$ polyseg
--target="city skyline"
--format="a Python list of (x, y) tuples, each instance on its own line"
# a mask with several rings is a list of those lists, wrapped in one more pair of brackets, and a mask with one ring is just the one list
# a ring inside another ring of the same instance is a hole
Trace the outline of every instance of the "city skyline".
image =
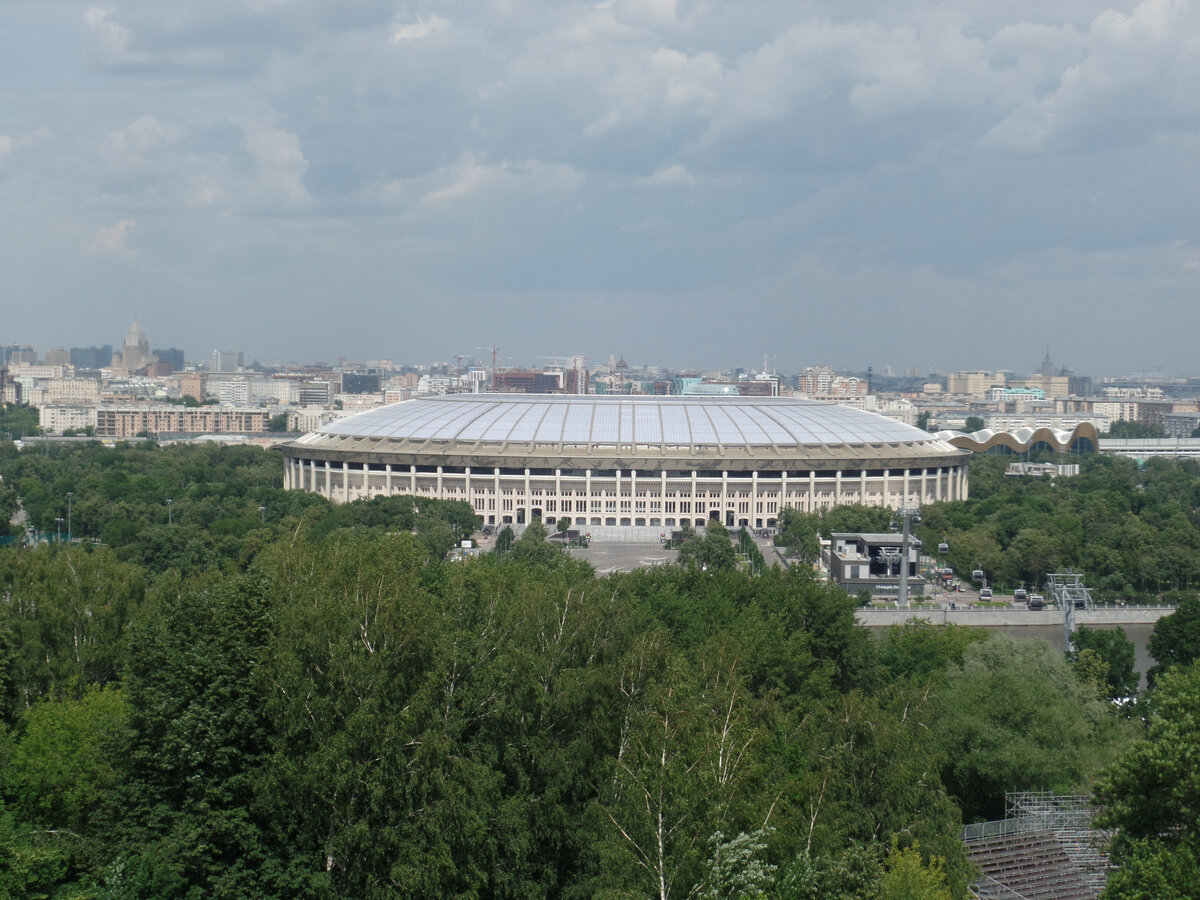
[(234, 344), (256, 360), (452, 359), (494, 344), (520, 362), (547, 352), (613, 354), (675, 368), (757, 366), (765, 355), (782, 372), (815, 361), (852, 371), (1034, 368), (1049, 344), (1059, 365), (1094, 375), (1148, 370), (1193, 375), (1200, 332), (1200, 182), (1195, 178), (1200, 62), (1187, 48), (1200, 31), (1200, 6), (1193, 2), (957, 4), (757, 4), (750, 9), (663, 0), (596, 4), (492, 3), (466, 8), (360, 0), (350, 5), (213, 3), (170, 8), (123, 0), (85, 9), (64, 0), (13, 0), (0, 14), (5, 116), (0, 128), (0, 342), (69, 347), (118, 342), (135, 318), (156, 347), (184, 345), (192, 358)]

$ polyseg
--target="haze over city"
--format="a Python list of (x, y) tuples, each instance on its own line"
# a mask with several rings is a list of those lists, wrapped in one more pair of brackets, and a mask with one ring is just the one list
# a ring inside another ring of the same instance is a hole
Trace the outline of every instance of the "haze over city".
[(774, 366), (787, 372), (817, 361), (845, 369), (1033, 369), (1049, 345), (1057, 362), (1084, 373), (1195, 372), (1200, 251), (1197, 157), (1200, 10), (1195, 2), (955, 4), (716, 4), (678, 2), (399, 4), (386, 2), (150, 4), (123, 0), (92, 7), (55, 0), (14, 0), (0, 12), (0, 311), (0, 342), (65, 347), (117, 342), (130, 320), (197, 359), (214, 347), (239, 346), (260, 360), (447, 359), (494, 343), (521, 362), (554, 351), (684, 367)]

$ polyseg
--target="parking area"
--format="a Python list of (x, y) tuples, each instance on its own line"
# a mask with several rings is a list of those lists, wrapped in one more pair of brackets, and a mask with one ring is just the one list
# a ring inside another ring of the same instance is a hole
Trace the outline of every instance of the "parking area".
[(572, 548), (569, 552), (576, 558), (587, 560), (595, 569), (598, 574), (629, 571), (648, 566), (659, 565), (674, 562), (677, 557), (677, 550), (663, 548), (660, 542), (608, 542), (593, 540), (588, 548)]

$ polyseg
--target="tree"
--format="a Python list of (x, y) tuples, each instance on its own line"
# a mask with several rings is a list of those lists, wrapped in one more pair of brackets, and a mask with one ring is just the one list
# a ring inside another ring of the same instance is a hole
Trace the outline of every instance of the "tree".
[(256, 815), (255, 784), (269, 748), (263, 704), (255, 680), (264, 661), (270, 627), (263, 579), (256, 576), (235, 576), (208, 585), (198, 584), (166, 592), (160, 609), (132, 629), (127, 689), (130, 708), (130, 746), (119, 791), (129, 811), (121, 829), (113, 834), (115, 862), (131, 883), (120, 896), (145, 896), (164, 876), (181, 881), (196, 895), (232, 898), (273, 893), (268, 884), (277, 871), (265, 842), (263, 821)]
[(984, 420), (978, 416), (967, 416), (964, 422), (964, 433), (973, 433), (984, 429)]
[(783, 547), (789, 555), (799, 558), (803, 563), (810, 564), (816, 561), (820, 552), (820, 540), (817, 528), (818, 517), (800, 511), (791, 507), (786, 507), (781, 510), (778, 522), (779, 531), (774, 538), (775, 545)]
[(1165, 672), (1177, 666), (1188, 666), (1200, 656), (1200, 599), (1192, 597), (1183, 601), (1173, 613), (1160, 619), (1156, 622), (1148, 642), (1148, 652), (1157, 662), (1147, 673), (1148, 683), (1153, 687)]
[(949, 669), (946, 688), (938, 695), (939, 713), (933, 726), (941, 744), (944, 782), (962, 808), (964, 820), (973, 821), (1002, 818), (1005, 793), (1014, 790), (1052, 790), (1068, 792), (1080, 789), (1103, 761), (1108, 748), (1121, 737), (1121, 721), (1109, 716), (1094, 694), (1079, 683), (1063, 657), (1046, 642), (996, 635), (966, 648), (961, 665)]
[(1133, 438), (1137, 439), (1146, 438), (1162, 437), (1164, 433), (1163, 426), (1133, 421), (1116, 421), (1111, 423), (1107, 436), (1113, 438)]
[(288, 417), (287, 413), (280, 413), (270, 417), (268, 421), (268, 431), (273, 432), (283, 432), (287, 430), (288, 421)]
[(697, 568), (710, 572), (722, 572), (736, 568), (737, 556), (726, 528), (717, 519), (709, 519), (706, 525), (706, 533), (702, 539), (693, 533), (685, 538), (679, 550), (678, 562), (685, 566)]
[(1147, 737), (1129, 746), (1116, 764), (1105, 771), (1096, 788), (1096, 798), (1103, 809), (1097, 823), (1102, 827), (1118, 829), (1112, 845), (1113, 858), (1119, 867), (1102, 896), (1107, 900), (1153, 900), (1196, 897), (1200, 884), (1200, 771), (1194, 762), (1200, 755), (1200, 722), (1195, 714), (1200, 705), (1200, 662), (1163, 672), (1155, 691), (1156, 709), (1149, 719)]
[(6, 774), (7, 786), (26, 820), (47, 828), (67, 828), (81, 834), (88, 827), (89, 819), (116, 781), (129, 715), (128, 705), (121, 689), (111, 687), (86, 689), (80, 699), (42, 700), (25, 711), (19, 724), (10, 766)]
[(1123, 629), (1095, 629), (1081, 625), (1072, 637), (1074, 652), (1073, 661), (1077, 663), (1084, 652), (1093, 651), (1104, 664), (1104, 696), (1109, 699), (1127, 698), (1136, 695), (1140, 676), (1134, 669), (1135, 661), (1135, 648)]
[(932, 414), (930, 411), (923, 411), (918, 413), (916, 425), (920, 429), (928, 431)]
[(495, 555), (502, 556), (508, 553), (513, 547), (515, 540), (514, 532), (511, 527), (507, 525), (498, 533), (494, 549)]

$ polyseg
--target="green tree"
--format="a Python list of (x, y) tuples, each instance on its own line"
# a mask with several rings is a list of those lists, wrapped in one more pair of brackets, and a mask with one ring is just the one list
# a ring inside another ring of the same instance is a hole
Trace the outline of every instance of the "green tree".
[(110, 799), (107, 795), (116, 781), (129, 718), (128, 705), (121, 689), (111, 686), (85, 689), (80, 699), (43, 699), (24, 712), (18, 725), (10, 762), (6, 772), (7, 790), (25, 819), (47, 828), (64, 828), (82, 834), (99, 805)]
[(820, 540), (816, 526), (817, 518), (790, 507), (785, 507), (781, 510), (778, 522), (779, 531), (774, 538), (774, 543), (784, 548), (789, 555), (799, 558), (803, 563), (810, 564), (818, 559), (820, 552)]
[(987, 641), (968, 645), (961, 665), (949, 669), (946, 688), (938, 695), (939, 712), (934, 725), (942, 751), (944, 783), (961, 807), (965, 820), (1000, 819), (1004, 811), (1004, 793), (1015, 790), (1053, 790), (1068, 792), (1083, 789), (1122, 734), (1119, 721), (1110, 717), (1092, 692), (1078, 682), (1066, 661), (1048, 643), (994, 634)]
[(964, 422), (964, 433), (973, 433), (982, 430), (985, 424), (981, 417), (972, 415), (973, 416), (967, 416)]
[(511, 527), (506, 525), (497, 535), (494, 551), (498, 556), (502, 556), (511, 551), (515, 542), (515, 536)]
[(947, 881), (945, 862), (941, 857), (933, 856), (927, 861), (923, 859), (917, 843), (903, 849), (899, 848), (897, 839), (893, 837), (885, 872), (880, 883), (879, 900), (952, 900), (952, 890)]
[(1140, 900), (1195, 897), (1200, 886), (1200, 771), (1194, 762), (1200, 755), (1200, 724), (1195, 713), (1200, 706), (1200, 662), (1162, 672), (1155, 692), (1156, 708), (1150, 717), (1146, 738), (1129, 745), (1118, 761), (1105, 772), (1096, 789), (1096, 798), (1103, 810), (1097, 824), (1118, 829), (1112, 845), (1113, 860), (1118, 866), (1102, 896), (1107, 900)]
[(704, 538), (693, 533), (685, 537), (679, 550), (678, 561), (681, 565), (697, 568), (713, 573), (728, 571), (736, 567), (737, 556), (726, 528), (716, 518), (707, 521)]
[(280, 413), (270, 417), (268, 421), (268, 431), (273, 432), (283, 432), (287, 431), (288, 417), (286, 413)]
[(1105, 696), (1110, 699), (1128, 698), (1136, 695), (1140, 676), (1134, 669), (1135, 661), (1135, 648), (1123, 628), (1107, 629), (1096, 629), (1081, 625), (1072, 636), (1074, 651), (1073, 661), (1077, 662), (1083, 653), (1090, 650), (1095, 652), (1104, 665), (1104, 680)]
[(255, 682), (264, 659), (270, 628), (262, 579), (240, 576), (161, 593), (161, 607), (132, 628), (127, 690), (130, 707), (130, 747), (119, 789), (128, 811), (121, 830), (113, 835), (114, 865), (122, 874), (119, 897), (155, 896), (167, 882), (181, 886), (177, 896), (237, 897), (271, 895), (271, 879), (279, 873), (264, 836), (265, 824), (255, 801), (255, 785), (268, 750), (263, 704)]
[(1148, 683), (1153, 687), (1165, 672), (1177, 666), (1188, 666), (1200, 656), (1200, 599), (1192, 597), (1183, 601), (1173, 613), (1160, 619), (1156, 622), (1148, 642), (1148, 652), (1157, 662), (1147, 673)]

